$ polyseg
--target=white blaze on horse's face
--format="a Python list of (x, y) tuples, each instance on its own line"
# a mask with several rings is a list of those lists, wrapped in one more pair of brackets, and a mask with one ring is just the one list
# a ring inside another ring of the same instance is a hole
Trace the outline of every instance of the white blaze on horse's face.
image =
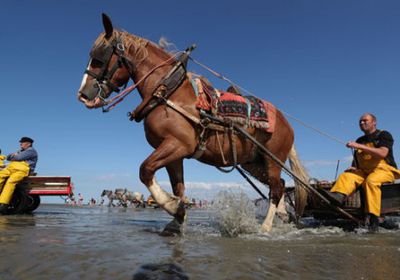
[[(81, 92), (85, 86), (87, 81), (88, 75), (89, 74), (85, 73), (82, 80), (81, 85), (78, 92)], [(90, 60), (86, 69), (87, 70), (89, 70), (91, 62), (91, 60)]]
[(90, 109), (94, 108), (98, 108), (104, 105), (104, 100), (98, 97), (103, 93), (104, 93), (108, 86), (99, 83), (96, 79), (90, 79), (87, 72), (92, 71), (91, 67), (92, 59), (90, 59), (84, 75), (77, 95), (80, 102), (84, 103), (86, 107)]

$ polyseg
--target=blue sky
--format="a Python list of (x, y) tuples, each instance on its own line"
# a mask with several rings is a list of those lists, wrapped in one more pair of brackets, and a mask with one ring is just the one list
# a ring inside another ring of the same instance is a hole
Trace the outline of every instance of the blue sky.
[[(321, 0), (275, 1), (120, 1), (87, 1), (83, 0), (55, 1), (20, 1), (2, 0), (0, 21), (1, 101), (2, 130), (0, 146), (4, 153), (11, 153), (18, 149), (20, 136), (30, 136), (36, 140), (35, 145), (40, 155), (37, 170), (40, 175), (70, 175), (76, 187), (86, 198), (98, 198), (102, 189), (123, 187), (149, 194), (138, 178), (139, 165), (153, 151), (144, 138), (143, 124), (128, 121), (126, 114), (141, 102), (135, 91), (121, 104), (109, 113), (88, 110), (75, 99), (93, 42), (102, 30), (101, 13), (105, 12), (111, 17), (114, 26), (156, 42), (163, 36), (183, 50), (194, 42), (198, 47), (192, 54), (194, 58), (226, 76), (259, 97), (269, 101), (285, 112), (316, 128), (345, 142), (356, 139), (361, 133), (358, 128), (358, 118), (365, 110), (377, 114), (379, 127), (390, 131), (397, 140), (400, 136), (398, 117), (400, 82), (400, 37), (398, 33), (400, 22), (400, 1), (325, 1)], [(299, 154), (312, 176), (333, 181), (337, 161), (341, 160), (340, 171), (349, 165), (350, 151), (341, 144), (321, 135), (289, 118), (295, 130), (295, 143)], [(245, 181), (236, 173), (224, 174), (212, 167), (190, 160), (185, 160), (185, 175), (188, 196), (205, 197), (219, 188), (245, 185)], [(228, 86), (191, 63), (188, 68), (205, 75), (218, 87), (224, 88)], [(168, 178), (165, 171), (158, 171), (157, 180), (167, 187)], [(395, 158), (400, 159), (400, 145), (395, 141)], [(250, 194), (257, 196), (251, 189)]]

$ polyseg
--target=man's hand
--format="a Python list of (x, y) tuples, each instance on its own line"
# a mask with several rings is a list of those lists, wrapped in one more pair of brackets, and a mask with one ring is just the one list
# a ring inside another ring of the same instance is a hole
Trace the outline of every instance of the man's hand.
[(377, 148), (368, 146), (366, 145), (351, 141), (349, 141), (346, 145), (346, 147), (351, 148), (358, 150), (360, 150), (376, 158), (383, 159), (388, 155), (389, 151), (390, 150), (386, 147), (381, 147)]
[(346, 145), (346, 147), (356, 149), (360, 149), (363, 145), (353, 141), (349, 141)]

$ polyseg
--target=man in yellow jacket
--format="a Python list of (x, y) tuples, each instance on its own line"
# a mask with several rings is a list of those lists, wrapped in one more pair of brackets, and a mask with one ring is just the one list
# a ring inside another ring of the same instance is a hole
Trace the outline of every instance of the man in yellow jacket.
[(38, 155), (36, 151), (32, 146), (34, 140), (28, 137), (22, 137), (20, 140), (20, 145), (21, 149), (14, 153), (8, 155), (7, 159), (11, 163), (2, 170), (0, 170), (0, 213), (4, 213), (7, 210), (16, 186), (17, 184), (30, 174), (34, 172), (38, 158)]
[(376, 129), (377, 119), (372, 113), (366, 113), (361, 116), (359, 122), (360, 129), (364, 132), (364, 135), (358, 138), (355, 142), (351, 141), (346, 144), (347, 147), (354, 149), (354, 159), (351, 167), (341, 174), (335, 184), (327, 195), (331, 202), (340, 205), (345, 201), (346, 197), (355, 191), (358, 186), (362, 185), (365, 195), (365, 212), (368, 216), (370, 232), (378, 232), (379, 219), (381, 208), (381, 184), (391, 182), (400, 177), (400, 172), (397, 168), (393, 155), (393, 137), (389, 132)]

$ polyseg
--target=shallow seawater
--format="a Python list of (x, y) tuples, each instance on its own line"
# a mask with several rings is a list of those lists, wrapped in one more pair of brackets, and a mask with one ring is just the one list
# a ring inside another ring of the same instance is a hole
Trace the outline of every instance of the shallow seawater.
[[(174, 264), (180, 267), (188, 279), (400, 279), (400, 229), (388, 230), (381, 228), (378, 234), (367, 234), (361, 230), (348, 232), (334, 226), (312, 227), (297, 229), (294, 225), (278, 223), (270, 233), (263, 234), (253, 229), (239, 232), (237, 237), (231, 238), (223, 236), (220, 231), (221, 209), (190, 209), (184, 235), (180, 237), (162, 237), (158, 235), (171, 218), (161, 209), (109, 208), (105, 206), (83, 207), (49, 204), (43, 204), (31, 215), (22, 215), (0, 216), (0, 246), (2, 254), (0, 261), (0, 279), (131, 279), (141, 266), (148, 264)], [(238, 217), (250, 214), (244, 210), (233, 213)], [(253, 218), (240, 224), (253, 226)], [(394, 223), (400, 222), (395, 218)]]

